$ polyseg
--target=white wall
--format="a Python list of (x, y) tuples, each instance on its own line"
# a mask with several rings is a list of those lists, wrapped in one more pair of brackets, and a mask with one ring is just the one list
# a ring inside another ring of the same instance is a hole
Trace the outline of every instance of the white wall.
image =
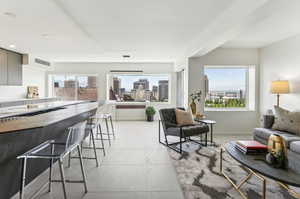
[(260, 82), (261, 86), (260, 92), (261, 98), (260, 110), (262, 114), (266, 113), (267, 109), (272, 109), (276, 102), (276, 96), (270, 92), (271, 81), (278, 80), (278, 79), (290, 81), (291, 93), (287, 94), (281, 95), (280, 100), (280, 104), (281, 106), (291, 110), (300, 110), (300, 53), (300, 35), (298, 35), (287, 39), (273, 44), (261, 49), (260, 51), (261, 73), (261, 78)]
[[(254, 127), (258, 126), (258, 118), (259, 90), (258, 86), (259, 76), (259, 58), (257, 49), (246, 49), (224, 48), (219, 48), (203, 56), (189, 59), (189, 83), (188, 88), (189, 94), (197, 90), (201, 89), (204, 94), (204, 71), (203, 69), (205, 65), (256, 65), (256, 111), (209, 111), (204, 113), (209, 119), (217, 120), (216, 130), (219, 133), (226, 133), (230, 134), (235, 133), (250, 133)], [(202, 107), (202, 113), (204, 110), (204, 103)], [(202, 102), (205, 100), (203, 98)]]
[(39, 91), (40, 97), (45, 97), (45, 70), (34, 67), (27, 66), (23, 66), (23, 86), (0, 86), (0, 99), (13, 99), (26, 98), (27, 92), (27, 86), (37, 86), (39, 87)]
[[(106, 100), (107, 90), (107, 76), (110, 70), (142, 70), (145, 72), (142, 74), (169, 74), (171, 78), (170, 80), (171, 88), (171, 94), (170, 99), (171, 99), (169, 104), (165, 104), (155, 105), (152, 103), (157, 109), (165, 107), (174, 107), (176, 104), (176, 74), (174, 68), (174, 63), (55, 63), (53, 71), (48, 72), (48, 74), (98, 74), (98, 95), (99, 100)], [(131, 120), (130, 115), (130, 109), (128, 112), (128, 120)], [(156, 120), (158, 115), (156, 114)], [(141, 120), (145, 120), (142, 117)]]
[(189, 81), (188, 83), (189, 75), (189, 66), (188, 68), (189, 63), (189, 59), (187, 57), (183, 57), (183, 58), (177, 60), (174, 66), (176, 72), (184, 70), (184, 88), (183, 92), (184, 98), (184, 105), (186, 109), (188, 106), (188, 89)]

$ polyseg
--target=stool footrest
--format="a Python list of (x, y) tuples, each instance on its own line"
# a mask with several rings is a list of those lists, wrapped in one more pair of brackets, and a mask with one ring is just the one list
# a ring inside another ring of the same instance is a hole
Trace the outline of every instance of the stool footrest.
[[(82, 149), (95, 149), (92, 147), (82, 147)], [(96, 149), (100, 149), (103, 150), (105, 148), (101, 147), (103, 148), (99, 147), (94, 148)]]
[[(82, 180), (65, 180), (66, 183), (84, 183), (84, 181)], [(51, 182), (62, 182), (62, 180), (51, 180)]]
[[(82, 159), (97, 159), (94, 157), (82, 157)], [(71, 159), (79, 159), (81, 157), (78, 157), (74, 156), (76, 157), (71, 157)]]

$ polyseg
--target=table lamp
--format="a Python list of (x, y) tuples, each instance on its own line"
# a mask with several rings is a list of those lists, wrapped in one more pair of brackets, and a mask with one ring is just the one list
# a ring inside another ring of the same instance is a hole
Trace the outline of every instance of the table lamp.
[(290, 93), (289, 84), (290, 83), (286, 80), (279, 80), (277, 81), (272, 81), (271, 88), (271, 93), (273, 94), (277, 94), (277, 106), (279, 106), (279, 102), (280, 94), (285, 94)]

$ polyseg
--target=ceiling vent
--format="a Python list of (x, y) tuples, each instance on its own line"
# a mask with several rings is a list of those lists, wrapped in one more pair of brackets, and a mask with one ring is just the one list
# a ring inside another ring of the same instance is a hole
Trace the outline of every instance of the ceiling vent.
[(52, 66), (51, 62), (38, 58), (32, 56), (27, 54), (23, 55), (23, 65), (33, 66), (38, 67), (45, 69), (51, 69)]
[(51, 63), (47, 61), (37, 58), (34, 59), (35, 63), (40, 64), (45, 66), (49, 66), (47, 67), (51, 66)]
[(111, 73), (143, 73), (143, 70), (110, 70)]

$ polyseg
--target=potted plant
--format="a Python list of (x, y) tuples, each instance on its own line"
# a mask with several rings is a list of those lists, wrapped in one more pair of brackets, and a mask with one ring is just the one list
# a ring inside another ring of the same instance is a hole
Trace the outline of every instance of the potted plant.
[(153, 121), (154, 116), (156, 112), (155, 108), (152, 106), (148, 106), (145, 111), (145, 113), (146, 111), (147, 121), (151, 122), (149, 121)]
[(202, 92), (200, 89), (199, 91), (197, 91), (191, 94), (190, 95), (192, 101), (190, 105), (191, 109), (193, 115), (196, 115), (197, 113), (197, 106), (195, 102), (195, 99), (198, 103), (198, 105), (200, 104)]

